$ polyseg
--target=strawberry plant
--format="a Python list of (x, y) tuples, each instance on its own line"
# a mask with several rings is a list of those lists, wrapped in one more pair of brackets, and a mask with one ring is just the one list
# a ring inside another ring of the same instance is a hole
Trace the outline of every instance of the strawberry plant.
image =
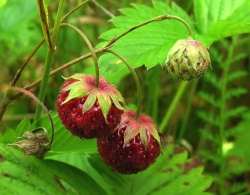
[(10, 0), (0, 2), (0, 61), (3, 65), (0, 75), (1, 89), (0, 122), (0, 194), (184, 194), (192, 195), (213, 194), (249, 194), (249, 162), (248, 158), (249, 96), (249, 47), (250, 17), (247, 11), (250, 7), (250, 2), (246, 0), (195, 0), (182, 2), (176, 1), (133, 1), (123, 0), (119, 2), (87, 0), (83, 1), (50, 1), (38, 0), (34, 2)]

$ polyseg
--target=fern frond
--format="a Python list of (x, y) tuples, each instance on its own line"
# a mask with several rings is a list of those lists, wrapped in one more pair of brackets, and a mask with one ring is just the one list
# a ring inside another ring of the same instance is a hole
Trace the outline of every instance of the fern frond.
[(240, 107), (233, 108), (229, 110), (225, 113), (225, 117), (227, 120), (230, 119), (238, 117), (241, 117), (244, 112), (248, 110), (248, 108), (244, 106), (238, 106)]
[(204, 128), (200, 128), (199, 131), (202, 137), (208, 140), (208, 141), (212, 141), (213, 142), (217, 145), (220, 143), (220, 139), (219, 139), (218, 135), (216, 135), (212, 132)]
[(235, 55), (231, 62), (232, 64), (236, 63), (241, 60), (247, 57), (248, 55), (245, 53), (240, 53), (237, 55)]
[(227, 128), (227, 131), (225, 131), (225, 137), (226, 139), (231, 137), (235, 137), (236, 136), (240, 134), (238, 133), (243, 133), (241, 132), (245, 130), (246, 129), (239, 128), (236, 126), (237, 127)]
[(247, 187), (247, 183), (243, 182), (244, 183), (239, 183), (240, 182), (236, 183), (233, 183), (231, 187), (230, 188), (229, 190), (228, 188), (228, 194), (233, 194), (242, 195), (246, 195), (250, 193), (248, 192), (246, 192)]
[(209, 103), (213, 106), (217, 108), (219, 108), (221, 104), (221, 102), (218, 98), (217, 100), (213, 94), (209, 94), (203, 91), (200, 91), (198, 94), (202, 99)]
[(212, 151), (205, 150), (201, 150), (198, 152), (200, 156), (201, 156), (206, 160), (214, 162), (214, 164), (219, 165), (221, 162), (221, 157), (216, 153)]
[(217, 75), (211, 72), (205, 72), (207, 73), (203, 76), (206, 78), (206, 82), (207, 82), (213, 85), (215, 88), (220, 89), (221, 87), (221, 82), (217, 76), (215, 76)]
[(248, 91), (244, 88), (238, 88), (234, 89), (228, 89), (228, 91), (226, 93), (226, 98), (229, 99), (233, 97), (240, 97), (242, 95), (246, 94)]
[(232, 72), (230, 73), (227, 78), (227, 82), (230, 82), (240, 78), (248, 75), (248, 73), (247, 72), (243, 70), (238, 70), (240, 71)]
[(213, 125), (218, 127), (220, 124), (219, 118), (213, 115), (213, 113), (209, 113), (205, 111), (200, 110), (196, 112), (199, 117), (204, 121), (207, 123), (209, 123)]

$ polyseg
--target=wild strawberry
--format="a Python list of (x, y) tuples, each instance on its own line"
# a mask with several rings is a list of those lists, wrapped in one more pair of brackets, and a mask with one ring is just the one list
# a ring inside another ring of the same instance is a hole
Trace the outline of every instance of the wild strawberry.
[(62, 86), (59, 95), (57, 99), (57, 108), (58, 114), (66, 128), (74, 135), (78, 136), (81, 138), (93, 138), (106, 136), (110, 134), (116, 127), (119, 123), (123, 112), (123, 99), (121, 95), (117, 89), (109, 83), (102, 77), (100, 77), (99, 82), (99, 86), (95, 88), (95, 76), (86, 75), (82, 74), (75, 74), (66, 80)]
[(202, 76), (209, 66), (211, 67), (211, 63), (210, 56), (206, 48), (199, 41), (195, 40), (188, 39), (186, 40), (181, 40), (177, 41), (173, 47), (170, 50), (167, 56), (167, 58), (165, 64), (169, 73), (175, 78), (183, 80), (191, 80), (195, 78), (198, 78)]
[(119, 172), (123, 174), (132, 174), (147, 169), (155, 160), (159, 155), (161, 151), (160, 138), (155, 126), (151, 117), (141, 114), (137, 120), (135, 120), (135, 113), (132, 111), (125, 111), (121, 119), (121, 123), (117, 127), (117, 128), (109, 137), (105, 138), (101, 138), (97, 140), (98, 146), (98, 150), (100, 155), (106, 164), (114, 170)]

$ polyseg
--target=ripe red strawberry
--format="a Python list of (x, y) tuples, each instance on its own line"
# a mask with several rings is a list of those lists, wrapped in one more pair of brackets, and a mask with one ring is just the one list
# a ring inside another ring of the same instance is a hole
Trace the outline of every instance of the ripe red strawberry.
[(137, 120), (135, 120), (135, 113), (132, 111), (125, 111), (121, 119), (121, 123), (117, 127), (117, 128), (109, 137), (105, 138), (101, 138), (97, 140), (98, 146), (98, 150), (100, 155), (106, 164), (114, 170), (119, 172), (123, 174), (132, 174), (147, 169), (155, 160), (159, 155), (161, 151), (161, 147), (160, 138), (153, 121), (151, 117), (141, 114)]
[(74, 135), (78, 136), (81, 138), (89, 138), (103, 137), (109, 135), (116, 127), (119, 123), (123, 112), (123, 99), (121, 95), (118, 90), (109, 83), (101, 76), (99, 80), (99, 85), (96, 89), (95, 84), (96, 77), (82, 74), (75, 74), (66, 80), (62, 86), (56, 103), (57, 107), (58, 114), (66, 128)]

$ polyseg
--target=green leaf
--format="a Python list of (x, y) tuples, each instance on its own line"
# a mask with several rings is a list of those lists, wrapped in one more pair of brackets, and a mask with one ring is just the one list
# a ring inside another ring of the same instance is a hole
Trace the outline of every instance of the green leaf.
[(113, 188), (113, 194), (122, 194), (120, 195), (131, 194), (137, 195), (146, 194), (168, 194), (175, 195), (173, 194), (184, 195), (188, 194), (193, 195), (204, 195), (209, 193), (204, 192), (211, 184), (212, 181), (210, 177), (202, 175), (203, 169), (201, 165), (201, 161), (195, 158), (187, 160), (187, 152), (182, 148), (170, 144), (164, 149), (163, 153), (166, 155), (160, 155), (154, 164), (150, 166), (147, 170), (130, 176), (125, 175), (121, 175), (111, 170), (102, 162), (100, 162), (100, 157), (95, 155), (89, 160), (92, 165), (100, 174)]
[(33, 130), (31, 126), (30, 119), (27, 117), (25, 117), (18, 125), (15, 130), (8, 128), (4, 131), (3, 135), (0, 136), (0, 143), (10, 144), (11, 143), (17, 142), (18, 140), (17, 138), (22, 136), (25, 131), (29, 131)]
[(231, 0), (220, 0), (216, 1), (212, 0), (195, 0), (194, 3), (195, 18), (197, 22), (197, 28), (201, 34), (196, 37), (206, 45), (210, 46), (213, 42), (223, 38), (231, 36), (250, 32), (250, 17), (248, 11), (247, 11), (250, 6), (250, 2), (246, 0), (241, 0), (237, 1)]
[[(0, 192), (5, 192), (17, 194), (64, 194), (68, 191), (66, 186), (68, 185), (78, 193), (89, 194), (105, 194), (101, 187), (91, 178), (87, 174), (80, 170), (67, 164), (55, 161), (49, 160), (40, 160), (32, 156), (24, 156), (22, 152), (17, 148), (0, 144), (0, 170), (1, 174), (0, 181)], [(65, 182), (67, 185), (64, 185)]]
[(100, 187), (101, 185), (103, 189), (107, 194), (111, 194), (112, 192), (112, 186), (107, 183), (103, 177), (99, 174), (97, 170), (93, 168), (93, 166), (89, 163), (90, 159), (90, 156), (87, 154), (69, 153), (63, 153), (65, 154), (52, 155), (54, 156), (49, 156), (45, 159), (50, 159), (62, 162), (68, 164), (77, 168), (88, 174), (91, 178), (97, 182)]
[(0, 139), (0, 143), (10, 144), (11, 143), (17, 142), (17, 135), (15, 130), (8, 128), (4, 131), (5, 132), (1, 134)]
[[(0, 173), (1, 171), (0, 183), (10, 192), (17, 194), (33, 194), (31, 193), (40, 194), (63, 194), (63, 190), (59, 188), (61, 187), (55, 182), (55, 176), (49, 171), (47, 166), (43, 165), (42, 161), (39, 160), (34, 157), (28, 157), (24, 156), (22, 152), (14, 147), (5, 145), (0, 143), (0, 155), (1, 159), (0, 164)], [(2, 188), (0, 191), (4, 190)]]
[[(118, 40), (112, 48), (126, 58), (134, 68), (144, 65), (148, 68), (150, 68), (159, 64), (163, 64), (170, 48), (179, 39), (189, 38), (188, 32), (183, 24), (175, 20), (166, 20), (151, 23), (135, 30)], [(172, 8), (161, 2), (154, 2), (154, 7), (150, 7), (142, 5), (133, 4), (133, 8), (129, 8), (121, 9), (121, 12), (125, 15), (116, 17), (111, 20), (115, 27), (112, 29), (102, 34), (101, 37), (106, 40), (110, 40), (136, 25), (160, 15), (169, 14), (181, 17), (187, 21), (192, 27), (192, 21), (186, 13), (174, 3)], [(100, 57), (99, 61), (101, 69), (105, 69), (108, 71), (115, 71), (124, 67), (124, 64), (116, 57), (111, 54), (105, 54)], [(104, 43), (99, 44), (103, 45)]]
[(90, 194), (97, 195), (101, 194), (105, 195), (106, 194), (102, 187), (95, 182), (95, 178), (92, 179), (89, 175), (79, 169), (76, 168), (70, 165), (56, 161), (50, 160), (45, 160), (44, 163), (46, 165), (51, 169), (53, 174), (54, 174), (61, 180), (72, 186), (75, 191), (79, 194)]
[(194, 0), (194, 6), (195, 18), (197, 22), (196, 25), (198, 29), (201, 34), (205, 34), (210, 27), (218, 21), (220, 20), (224, 20), (229, 16), (240, 6), (246, 1), (244, 0), (237, 0), (239, 1), (231, 0), (216, 0), (218, 1), (210, 0)]

